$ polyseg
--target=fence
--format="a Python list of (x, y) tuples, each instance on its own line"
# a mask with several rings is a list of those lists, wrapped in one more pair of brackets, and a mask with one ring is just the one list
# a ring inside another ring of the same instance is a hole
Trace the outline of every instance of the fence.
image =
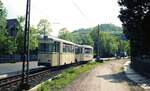
[[(21, 62), (22, 61), (21, 56), (22, 55), (0, 55), (0, 63), (4, 63), (17, 62)], [(37, 61), (37, 55), (30, 55), (30, 61)]]

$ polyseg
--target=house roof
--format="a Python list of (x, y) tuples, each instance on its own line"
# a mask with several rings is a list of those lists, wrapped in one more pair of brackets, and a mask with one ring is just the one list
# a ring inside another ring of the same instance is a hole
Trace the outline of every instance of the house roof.
[(17, 19), (8, 19), (7, 22), (7, 28), (8, 30), (16, 26), (18, 22)]

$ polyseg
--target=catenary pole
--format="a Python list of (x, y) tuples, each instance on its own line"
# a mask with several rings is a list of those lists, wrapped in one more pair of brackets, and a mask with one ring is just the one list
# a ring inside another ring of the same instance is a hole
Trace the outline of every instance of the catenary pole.
[(99, 61), (100, 59), (100, 37), (99, 39), (100, 33), (99, 25), (98, 23), (97, 34), (97, 42), (96, 40), (97, 43), (96, 44), (97, 48), (96, 46), (97, 53), (96, 60)]
[(22, 77), (21, 88), (27, 90), (29, 89), (29, 55), (30, 57), (29, 52), (29, 37), (30, 23), (30, 12), (31, 0), (27, 0), (26, 7), (26, 13), (25, 22), (24, 37), (24, 51), (22, 55), (23, 57), (22, 72)]

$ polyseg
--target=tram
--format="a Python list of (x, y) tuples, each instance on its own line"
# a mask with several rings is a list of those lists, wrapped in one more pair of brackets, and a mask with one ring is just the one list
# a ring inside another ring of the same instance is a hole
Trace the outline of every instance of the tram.
[(39, 44), (38, 61), (38, 65), (41, 66), (39, 65), (48, 66), (58, 66), (74, 63), (87, 62), (93, 59), (93, 47), (85, 45), (79, 45), (72, 42), (61, 39), (51, 36), (44, 36), (44, 38), (40, 38)]

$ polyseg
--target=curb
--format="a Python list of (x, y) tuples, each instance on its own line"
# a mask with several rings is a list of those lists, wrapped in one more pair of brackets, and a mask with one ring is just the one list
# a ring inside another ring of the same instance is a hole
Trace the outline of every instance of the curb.
[(146, 90), (150, 90), (150, 79), (148, 79), (135, 72), (130, 66), (131, 61), (127, 61), (124, 65), (123, 69), (124, 68), (125, 75), (126, 73), (127, 78), (134, 82), (141, 87)]
[(4, 75), (0, 75), (0, 79), (8, 77), (8, 74), (2, 74)]

